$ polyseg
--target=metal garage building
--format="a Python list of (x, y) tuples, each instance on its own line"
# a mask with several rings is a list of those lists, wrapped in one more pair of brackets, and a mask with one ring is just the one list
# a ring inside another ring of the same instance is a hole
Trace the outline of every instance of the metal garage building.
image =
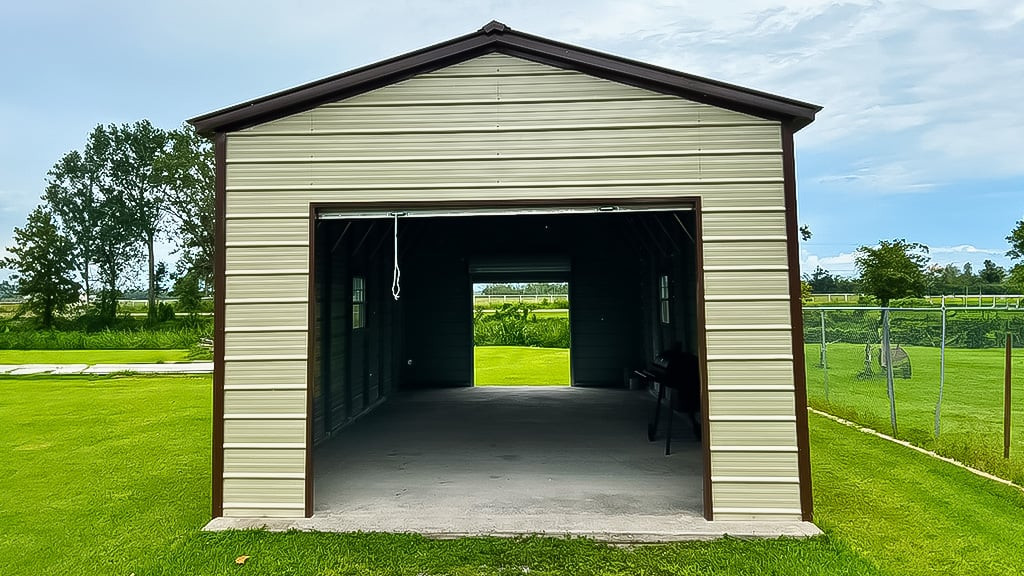
[[(392, 59), (195, 118), (190, 123), (216, 141), (217, 231), (213, 478), (213, 516), (301, 518), (328, 512), (347, 495), (322, 495), (320, 454), (347, 434), (372, 448), (374, 436), (445, 404), (437, 418), (452, 418), (457, 390), (473, 390), (471, 283), (528, 279), (570, 282), (572, 394), (563, 393), (544, 418), (554, 422), (576, 416), (576, 398), (611, 399), (591, 420), (614, 420), (615, 406), (634, 406), (642, 422), (650, 406), (645, 392), (628, 392), (625, 376), (675, 341), (700, 358), (703, 440), (693, 440), (697, 479), (687, 489), (699, 497), (694, 514), (708, 520), (810, 521), (811, 499), (800, 306), (793, 133), (811, 122), (820, 107), (524, 34), (494, 22), (474, 33)], [(420, 421), (399, 444), (432, 435), (432, 421)], [(531, 402), (519, 392), (491, 398), (498, 405)], [(501, 450), (495, 443), (471, 448), (481, 462)], [(396, 254), (401, 268), (401, 299), (391, 297)], [(643, 466), (635, 466), (634, 496), (644, 498)], [(352, 463), (333, 474), (357, 474)], [(447, 445), (472, 442), (457, 435)]]

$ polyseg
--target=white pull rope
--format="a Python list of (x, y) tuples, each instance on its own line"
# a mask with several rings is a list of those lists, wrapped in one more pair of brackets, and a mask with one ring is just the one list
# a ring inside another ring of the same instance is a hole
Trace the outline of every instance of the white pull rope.
[(393, 273), (392, 294), (395, 301), (399, 300), (401, 289), (400, 281), (401, 277), (401, 273), (399, 265), (398, 223), (399, 213), (393, 213), (394, 221), (394, 264)]

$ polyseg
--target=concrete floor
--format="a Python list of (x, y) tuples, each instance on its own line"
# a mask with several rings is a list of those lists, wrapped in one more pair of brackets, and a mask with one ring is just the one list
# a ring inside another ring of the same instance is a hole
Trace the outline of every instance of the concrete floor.
[(559, 387), (480, 387), (417, 392), (401, 394), (314, 451), (315, 507), (313, 518), (287, 521), (215, 519), (207, 529), (258, 527), (331, 531), (417, 532), (434, 536), (543, 534), (584, 535), (607, 541), (662, 541), (711, 538), (727, 534), (751, 536), (804, 536), (819, 533), (810, 523), (709, 523), (703, 519), (701, 448), (686, 419), (675, 419), (672, 456), (664, 456), (664, 441), (648, 442), (645, 428), (654, 401), (646, 392)]

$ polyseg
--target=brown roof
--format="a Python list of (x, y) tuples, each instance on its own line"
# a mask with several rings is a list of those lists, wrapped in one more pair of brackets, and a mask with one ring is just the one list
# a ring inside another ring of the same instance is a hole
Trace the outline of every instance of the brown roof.
[(500, 22), (492, 21), (476, 32), (389, 59), (193, 118), (188, 121), (201, 133), (207, 135), (238, 130), (307, 110), (328, 102), (340, 100), (489, 53), (497, 52), (630, 85), (787, 123), (797, 130), (812, 122), (820, 106), (668, 69), (515, 31)]

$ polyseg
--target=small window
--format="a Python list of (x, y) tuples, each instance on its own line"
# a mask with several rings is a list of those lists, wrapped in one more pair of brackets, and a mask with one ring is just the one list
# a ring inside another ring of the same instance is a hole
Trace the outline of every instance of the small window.
[(355, 276), (352, 280), (352, 329), (358, 329), (365, 327), (365, 286), (363, 277)]
[(670, 296), (669, 291), (669, 278), (666, 274), (659, 277), (659, 293), (660, 315), (660, 322), (663, 324), (671, 324)]

